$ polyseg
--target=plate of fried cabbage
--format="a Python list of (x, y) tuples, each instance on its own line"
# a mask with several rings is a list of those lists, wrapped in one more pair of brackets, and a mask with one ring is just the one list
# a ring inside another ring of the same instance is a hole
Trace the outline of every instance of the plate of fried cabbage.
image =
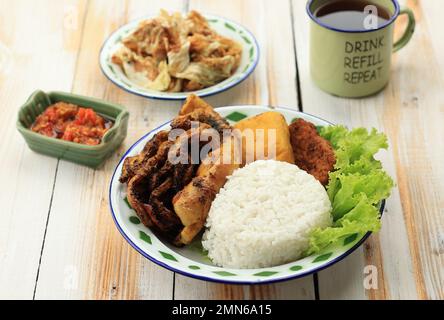
[(112, 34), (106, 41), (100, 53), (100, 66), (106, 77), (119, 87), (127, 91), (143, 97), (167, 100), (184, 100), (190, 92), (201, 97), (215, 94), (226, 90), (238, 84), (244, 80), (254, 71), (259, 59), (259, 47), (255, 38), (245, 27), (224, 18), (192, 11), (185, 15), (178, 13), (169, 13), (162, 9), (159, 15), (142, 18), (124, 25)]

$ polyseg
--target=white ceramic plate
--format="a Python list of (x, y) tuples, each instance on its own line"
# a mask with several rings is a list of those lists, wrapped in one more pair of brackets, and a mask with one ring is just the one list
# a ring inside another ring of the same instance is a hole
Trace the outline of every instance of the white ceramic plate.
[(229, 78), (215, 85), (195, 92), (183, 92), (179, 93), (161, 92), (144, 88), (130, 81), (120, 67), (112, 62), (112, 55), (122, 46), (121, 40), (133, 32), (138, 26), (141, 21), (155, 17), (155, 15), (142, 18), (129, 23), (123, 26), (113, 33), (105, 42), (100, 53), (100, 65), (103, 72), (108, 79), (121, 88), (131, 93), (141, 96), (149, 98), (165, 100), (184, 100), (191, 93), (201, 97), (213, 95), (229, 89), (245, 80), (255, 69), (259, 60), (259, 47), (254, 35), (244, 27), (237, 23), (228, 19), (212, 15), (205, 14), (204, 16), (209, 22), (211, 27), (218, 33), (236, 41), (241, 44), (243, 48), (243, 52), (240, 65), (234, 74)]
[[(200, 246), (200, 238), (191, 245), (184, 248), (176, 248), (157, 236), (148, 228), (141, 224), (135, 213), (129, 206), (126, 200), (126, 185), (120, 184), (118, 180), (121, 174), (123, 161), (126, 157), (135, 155), (141, 152), (146, 143), (159, 131), (169, 129), (169, 122), (152, 131), (135, 143), (124, 156), (114, 172), (110, 187), (109, 200), (113, 217), (119, 230), (127, 241), (141, 254), (155, 263), (175, 272), (198, 279), (217, 282), (239, 284), (246, 284), (269, 283), (288, 280), (305, 276), (315, 273), (332, 265), (346, 257), (362, 244), (370, 234), (356, 234), (343, 239), (341, 243), (330, 247), (315, 255), (287, 264), (270, 268), (256, 269), (244, 269), (222, 268), (215, 266), (203, 253)], [(217, 112), (233, 123), (252, 116), (271, 110), (271, 108), (262, 106), (234, 106), (230, 107), (217, 108)], [(284, 108), (274, 108), (273, 110), (282, 113), (289, 124), (296, 118), (302, 118), (320, 126), (332, 125), (326, 121), (307, 114)], [(384, 201), (381, 206), (381, 214), (384, 210)]]

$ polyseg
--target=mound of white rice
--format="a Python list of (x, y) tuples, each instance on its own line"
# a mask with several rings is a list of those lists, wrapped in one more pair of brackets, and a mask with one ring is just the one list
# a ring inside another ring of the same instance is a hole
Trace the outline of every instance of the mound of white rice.
[(332, 225), (331, 210), (331, 204), (325, 189), (315, 178), (296, 166), (286, 163), (272, 160), (255, 162), (234, 172), (216, 198), (213, 203), (207, 221), (207, 230), (203, 237), (203, 247), (209, 252), (209, 256), (215, 264), (225, 267), (238, 268), (260, 268), (281, 265), (299, 259), (304, 251), (308, 248), (310, 231), (318, 227), (324, 228)]

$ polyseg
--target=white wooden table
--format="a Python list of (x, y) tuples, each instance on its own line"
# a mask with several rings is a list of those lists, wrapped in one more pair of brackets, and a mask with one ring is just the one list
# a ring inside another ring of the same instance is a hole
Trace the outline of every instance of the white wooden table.
[[(415, 12), (418, 23), (416, 33), (411, 43), (394, 57), (393, 75), (389, 86), (380, 95), (360, 100), (340, 99), (321, 92), (311, 82), (308, 67), (308, 23), (303, 0), (258, 1), (254, 0), (161, 0), (66, 0), (62, 1), (0, 0), (0, 155), (0, 298), (39, 299), (284, 299), (444, 299), (444, 58), (444, 30), (441, 0), (412, 0), (407, 3)], [(289, 106), (349, 126), (375, 127), (387, 133), (391, 146), (389, 152), (380, 154), (384, 164), (399, 186), (388, 201), (382, 231), (344, 261), (314, 276), (275, 285), (255, 286), (238, 286), (214, 284), (186, 278), (163, 269), (143, 258), (126, 243), (115, 227), (108, 209), (108, 186), (113, 170), (124, 151), (146, 132), (173, 117), (178, 111), (180, 103), (147, 100), (125, 93), (106, 80), (99, 69), (98, 54), (103, 41), (113, 30), (130, 20), (157, 11), (161, 8), (178, 11), (193, 9), (225, 16), (244, 24), (258, 37), (262, 51), (261, 61), (253, 76), (236, 88), (208, 99), (215, 106), (239, 104), (261, 104)], [(131, 114), (128, 138), (117, 153), (99, 170), (95, 171), (81, 166), (36, 154), (29, 150), (15, 128), (18, 108), (35, 89), (68, 91), (113, 101), (127, 106)], [(365, 290), (363, 283), (368, 265), (378, 269), (377, 289)], [(404, 27), (401, 18), (397, 29)]]

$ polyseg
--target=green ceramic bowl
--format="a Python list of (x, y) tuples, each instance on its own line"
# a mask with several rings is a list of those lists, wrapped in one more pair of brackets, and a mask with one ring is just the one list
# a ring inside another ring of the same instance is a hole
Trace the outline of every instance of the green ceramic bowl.
[[(17, 128), (24, 138), (30, 148), (35, 152), (66, 160), (91, 167), (96, 168), (101, 164), (118, 148), (125, 138), (127, 133), (129, 114), (124, 107), (111, 103), (92, 98), (80, 96), (68, 93), (58, 92), (52, 92), (46, 93), (42, 91), (35, 91), (25, 104), (21, 107), (18, 115)], [(37, 117), (48, 107), (56, 102), (65, 102), (91, 108), (96, 112), (105, 118), (113, 121), (114, 125), (104, 136), (101, 144), (94, 146), (89, 146), (44, 136), (34, 132), (29, 129)]]

